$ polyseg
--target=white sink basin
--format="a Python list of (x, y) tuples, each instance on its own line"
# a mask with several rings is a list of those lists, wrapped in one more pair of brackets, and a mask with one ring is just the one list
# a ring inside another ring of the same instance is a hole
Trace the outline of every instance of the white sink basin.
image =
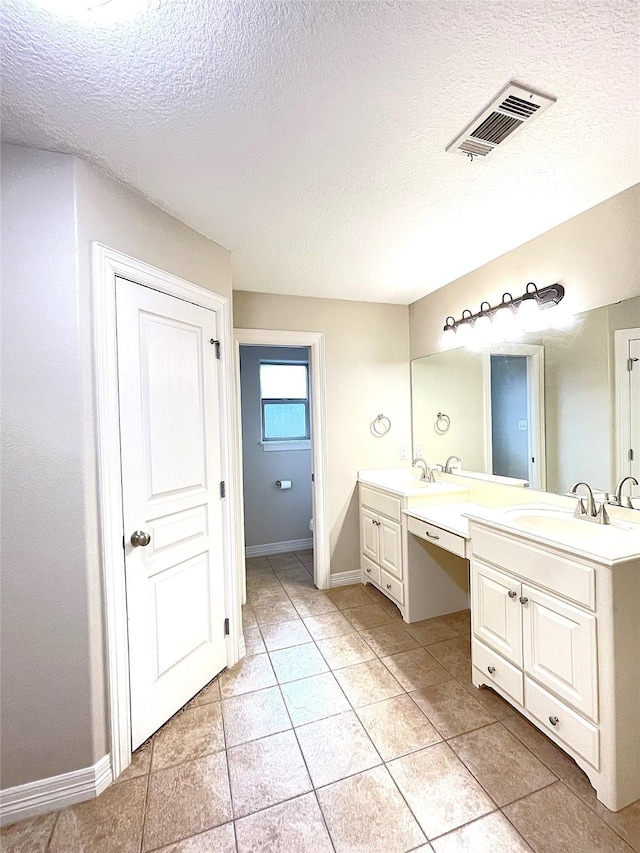
[(505, 515), (509, 516), (510, 520), (519, 527), (553, 537), (566, 537), (583, 539), (592, 538), (598, 538), (614, 531), (640, 532), (640, 525), (618, 521), (613, 521), (608, 525), (602, 525), (575, 518), (572, 513), (557, 507), (518, 507), (505, 511)]

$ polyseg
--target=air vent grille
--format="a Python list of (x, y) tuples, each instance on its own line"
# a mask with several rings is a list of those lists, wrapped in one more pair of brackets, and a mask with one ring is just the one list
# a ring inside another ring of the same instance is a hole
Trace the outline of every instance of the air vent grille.
[(510, 82), (476, 118), (447, 146), (446, 151), (460, 154), (472, 158), (489, 156), (502, 143), (543, 112), (555, 102), (554, 98), (529, 90), (518, 84)]

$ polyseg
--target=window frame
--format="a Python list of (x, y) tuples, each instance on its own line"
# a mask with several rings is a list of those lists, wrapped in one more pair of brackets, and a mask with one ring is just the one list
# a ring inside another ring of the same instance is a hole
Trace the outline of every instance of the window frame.
[[(310, 396), (310, 374), (308, 361), (273, 359), (260, 359), (259, 364), (259, 384), (261, 428), (261, 443), (264, 450), (282, 449), (305, 449), (310, 447), (311, 435)], [(286, 398), (282, 397), (262, 398), (261, 375), (261, 369), (263, 365), (292, 366), (303, 366), (306, 370), (306, 397)], [(281, 436), (269, 438), (265, 434), (265, 405), (290, 405), (293, 404), (303, 404), (305, 417), (305, 436)]]

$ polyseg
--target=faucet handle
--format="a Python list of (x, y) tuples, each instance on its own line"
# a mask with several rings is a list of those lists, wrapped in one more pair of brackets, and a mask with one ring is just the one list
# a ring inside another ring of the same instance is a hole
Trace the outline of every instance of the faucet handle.
[(578, 518), (583, 517), (587, 515), (586, 509), (582, 498), (579, 498), (577, 502), (576, 507), (574, 513), (574, 517)]
[(610, 520), (604, 501), (599, 507), (596, 513), (596, 517), (597, 523), (606, 525), (610, 524)]

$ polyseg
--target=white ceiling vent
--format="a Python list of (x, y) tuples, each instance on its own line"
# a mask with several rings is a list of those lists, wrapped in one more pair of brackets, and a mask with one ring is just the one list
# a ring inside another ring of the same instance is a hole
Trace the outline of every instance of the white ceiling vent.
[(510, 82), (462, 132), (446, 147), (445, 151), (465, 155), (472, 159), (489, 156), (495, 149), (516, 133), (525, 125), (532, 121), (554, 103), (556, 99), (549, 96), (542, 95), (517, 84)]

